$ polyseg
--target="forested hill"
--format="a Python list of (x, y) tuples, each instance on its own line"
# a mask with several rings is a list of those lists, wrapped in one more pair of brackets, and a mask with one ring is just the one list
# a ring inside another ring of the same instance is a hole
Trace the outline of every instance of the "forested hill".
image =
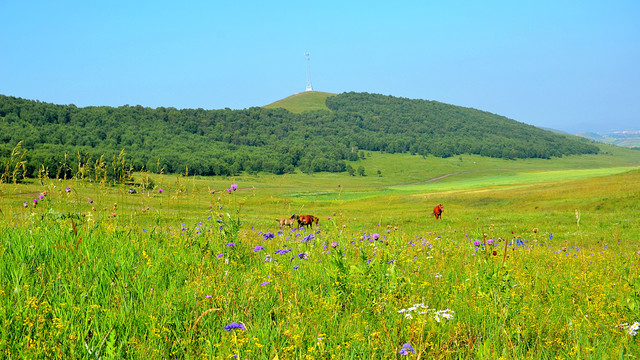
[(446, 157), (464, 153), (506, 158), (547, 158), (573, 154), (597, 153), (599, 149), (588, 140), (554, 133), (486, 112), (430, 101), (416, 100), (364, 93), (346, 93), (325, 98), (328, 109), (295, 113), (279, 108), (252, 108), (241, 110), (217, 110), (161, 108), (154, 109), (137, 106), (79, 108), (73, 105), (58, 105), (0, 95), (0, 164), (4, 163), (21, 140), (29, 175), (34, 176), (43, 164), (51, 172), (75, 174), (78, 163), (90, 163), (104, 154), (108, 160), (123, 150), (136, 170), (143, 168), (151, 171), (182, 172), (188, 167), (190, 174), (223, 175), (264, 171), (279, 174), (296, 170), (307, 172), (327, 171), (340, 172), (350, 169), (344, 160), (358, 160), (359, 151), (409, 152), (415, 154)]
[(417, 100), (365, 93), (347, 93), (339, 96), (327, 98), (326, 102), (337, 118), (346, 118), (356, 133), (360, 129), (367, 133), (376, 133), (374, 137), (361, 138), (358, 145), (371, 150), (383, 150), (389, 152), (409, 152), (444, 157), (467, 153), (507, 159), (522, 158), (547, 158), (573, 154), (597, 153), (599, 149), (590, 142), (582, 141), (576, 137), (559, 134), (484, 111), (441, 103), (435, 101)]

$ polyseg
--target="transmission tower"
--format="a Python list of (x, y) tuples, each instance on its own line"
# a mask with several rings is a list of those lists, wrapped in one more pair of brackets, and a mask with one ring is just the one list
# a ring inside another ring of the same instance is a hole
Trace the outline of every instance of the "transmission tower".
[(310, 64), (310, 56), (309, 52), (305, 52), (306, 61), (307, 73), (306, 90), (304, 91), (313, 91), (311, 79)]

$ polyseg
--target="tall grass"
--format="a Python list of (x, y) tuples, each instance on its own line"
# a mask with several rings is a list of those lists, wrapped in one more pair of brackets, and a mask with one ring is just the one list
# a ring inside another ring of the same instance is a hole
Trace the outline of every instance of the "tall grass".
[(20, 141), (14, 148), (11, 152), (8, 158), (1, 163), (0, 164), (2, 171), (0, 175), (0, 184), (5, 183), (13, 183), (15, 184), (25, 178), (26, 168), (26, 160), (24, 158), (27, 150), (22, 150), (22, 141)]
[[(356, 183), (362, 179), (334, 178), (342, 187), (324, 182), (331, 175), (213, 179), (168, 175), (153, 177), (154, 186), (131, 196), (127, 187), (65, 180), (38, 184), (2, 184), (0, 235), (0, 351), (5, 358), (180, 358), (305, 359), (388, 358), (431, 358), (624, 358), (639, 351), (635, 336), (629, 334), (629, 325), (640, 320), (638, 221), (639, 171), (608, 176), (505, 188), (487, 188), (475, 179), (475, 186), (445, 192), (400, 194), (377, 187), (377, 196), (363, 198), (351, 195), (361, 190)], [(322, 217), (318, 228), (279, 230), (275, 218), (293, 213), (312, 213)], [(314, 186), (339, 195), (331, 201), (285, 194), (301, 194)], [(442, 221), (436, 221), (428, 211), (438, 201), (446, 204)], [(231, 183), (238, 183), (238, 191), (227, 191)], [(224, 330), (235, 321), (242, 328)]]

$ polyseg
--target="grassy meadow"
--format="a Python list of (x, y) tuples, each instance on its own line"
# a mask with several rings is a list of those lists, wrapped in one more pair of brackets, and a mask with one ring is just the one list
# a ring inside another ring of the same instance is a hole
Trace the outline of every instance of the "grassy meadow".
[[(408, 155), (365, 154), (366, 177), (331, 174), (250, 175), (220, 178), (156, 174), (153, 188), (129, 194), (129, 188), (65, 179), (46, 179), (25, 184), (0, 184), (0, 354), (6, 359), (231, 359), (625, 359), (640, 356), (635, 324), (640, 318), (640, 152), (604, 146), (604, 154), (547, 160), (504, 160), (465, 156), (442, 159)], [(280, 228), (276, 220), (295, 214), (315, 214), (320, 224), (309, 229)], [(430, 212), (435, 204), (444, 204), (443, 218), (437, 221)]]
[(324, 110), (329, 110), (325, 103), (326, 98), (337, 94), (317, 91), (313, 91), (311, 92), (306, 92), (298, 93), (264, 106), (264, 108), (284, 108), (294, 113), (301, 113), (305, 111)]

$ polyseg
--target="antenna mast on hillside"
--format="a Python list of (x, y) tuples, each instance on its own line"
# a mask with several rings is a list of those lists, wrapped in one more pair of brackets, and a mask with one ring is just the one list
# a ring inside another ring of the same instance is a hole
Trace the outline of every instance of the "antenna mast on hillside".
[(311, 79), (310, 64), (310, 56), (309, 52), (305, 52), (306, 61), (307, 71), (306, 91), (313, 91)]

